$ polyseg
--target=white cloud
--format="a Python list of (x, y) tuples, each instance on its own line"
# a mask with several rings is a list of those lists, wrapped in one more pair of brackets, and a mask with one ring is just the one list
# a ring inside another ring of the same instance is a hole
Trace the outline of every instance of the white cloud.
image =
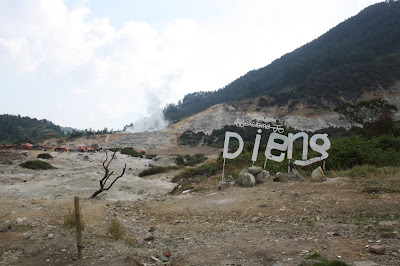
[(89, 90), (85, 89), (77, 88), (73, 89), (71, 91), (72, 94), (77, 95), (84, 95), (89, 93)]

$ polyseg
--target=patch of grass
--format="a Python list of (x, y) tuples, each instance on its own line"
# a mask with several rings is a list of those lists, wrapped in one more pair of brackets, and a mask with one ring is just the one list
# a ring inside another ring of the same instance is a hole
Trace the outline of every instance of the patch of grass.
[[(67, 214), (65, 215), (64, 216), (63, 226), (69, 228), (74, 228), (76, 227), (75, 210), (70, 207), (68, 210)], [(80, 216), (81, 226), (83, 230), (84, 228), (84, 223), (83, 223), (81, 211), (80, 212)]]
[(182, 180), (183, 179), (192, 179), (196, 177), (202, 176), (209, 177), (214, 175), (217, 171), (222, 170), (222, 165), (218, 162), (211, 162), (213, 163), (204, 164), (200, 166), (192, 168), (187, 169), (172, 179), (172, 182), (176, 183)]
[(122, 238), (125, 233), (121, 226), (121, 225), (118, 219), (114, 218), (111, 222), (108, 228), (107, 232), (109, 237), (117, 240)]
[(400, 167), (394, 166), (384, 167), (380, 167), (369, 165), (363, 165), (361, 166), (356, 166), (350, 169), (342, 171), (330, 171), (329, 176), (340, 176), (349, 178), (351, 181), (361, 185), (364, 191), (370, 193), (400, 193), (400, 186), (399, 177)]
[(394, 230), (392, 228), (386, 227), (379, 227), (378, 230), (380, 232), (391, 232)]
[(178, 140), (180, 145), (189, 145), (192, 147), (197, 146), (205, 137), (205, 133), (201, 131), (197, 133), (196, 133), (192, 131), (184, 131), (186, 132), (182, 133)]
[(129, 245), (133, 247), (138, 247), (137, 239), (133, 237), (127, 237), (126, 239), (125, 237), (125, 242)]
[(23, 163), (20, 164), (21, 167), (29, 169), (37, 170), (41, 170), (56, 169), (51, 164), (43, 161), (38, 160), (35, 160), (31, 161), (27, 161)]
[(315, 266), (347, 266), (349, 265), (344, 262), (335, 260), (330, 260), (325, 258), (319, 254), (317, 253), (315, 253), (305, 258), (308, 260), (310, 260), (317, 261), (311, 265)]
[(155, 166), (157, 167), (152, 167), (143, 171), (140, 174), (139, 172), (139, 177), (142, 177), (156, 174), (160, 173), (164, 173), (169, 171), (171, 170), (175, 170), (180, 169), (180, 167), (174, 166), (160, 167), (162, 166)]
[(145, 155), (147, 159), (151, 159), (157, 156), (157, 155), (154, 154), (148, 155), (144, 152), (143, 153), (139, 152), (134, 149), (130, 147), (127, 147), (123, 148), (112, 148), (109, 150), (113, 152), (120, 151), (121, 154), (130, 155), (132, 157), (138, 157), (142, 158), (144, 154)]
[(53, 156), (47, 153), (40, 153), (42, 154), (38, 154), (37, 157), (37, 158), (46, 159), (52, 159), (53, 157)]
[(381, 232), (380, 235), (382, 238), (388, 238), (388, 239), (392, 238), (396, 238), (397, 236), (398, 235), (393, 232)]
[(130, 155), (132, 157), (140, 157), (141, 155), (141, 154), (132, 148), (126, 147), (128, 148), (124, 148), (120, 150), (120, 153), (123, 154)]
[(176, 164), (179, 166), (193, 166), (200, 163), (204, 162), (207, 158), (202, 154), (197, 154), (193, 156), (189, 155), (183, 155), (185, 156), (180, 155), (176, 155), (175, 159), (174, 159)]

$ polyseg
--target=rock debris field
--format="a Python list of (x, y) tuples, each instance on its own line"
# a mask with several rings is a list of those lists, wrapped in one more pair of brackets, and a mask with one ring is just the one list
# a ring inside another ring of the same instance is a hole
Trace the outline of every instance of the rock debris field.
[[(100, 194), (97, 198), (88, 199), (99, 187), (99, 181), (104, 175), (102, 164), (106, 153), (85, 154), (49, 152), (55, 158), (48, 160), (56, 169), (46, 170), (32, 170), (21, 168), (19, 162), (36, 159), (38, 152), (32, 151), (25, 156), (15, 154), (15, 160), (0, 165), (0, 264), (5, 265), (300, 265), (311, 265), (312, 261), (305, 259), (311, 255), (317, 253), (329, 260), (339, 260), (350, 265), (400, 265), (400, 243), (399, 239), (400, 197), (399, 193), (381, 194), (365, 193), (357, 184), (341, 177), (329, 178), (324, 182), (273, 182), (270, 176), (265, 182), (253, 187), (230, 186), (219, 190), (216, 185), (206, 189), (176, 194), (170, 193), (177, 184), (169, 182), (177, 171), (142, 178), (137, 175), (151, 165), (167, 166), (175, 164), (170, 156), (161, 157), (157, 162), (147, 159), (134, 158), (116, 153), (117, 158), (109, 166), (119, 176), (125, 163), (127, 166), (125, 175), (118, 180), (111, 189)], [(84, 224), (83, 239), (83, 261), (77, 260), (75, 229), (63, 227), (64, 218), (72, 208), (75, 195), (80, 197), (81, 213)], [(107, 232), (113, 218), (117, 218), (124, 232), (123, 237), (117, 240), (110, 238)]]

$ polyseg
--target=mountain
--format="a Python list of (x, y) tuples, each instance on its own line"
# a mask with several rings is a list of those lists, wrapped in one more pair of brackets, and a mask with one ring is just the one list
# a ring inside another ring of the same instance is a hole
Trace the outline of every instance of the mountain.
[(389, 91), (400, 79), (400, 2), (391, 0), (367, 7), (357, 15), (341, 23), (323, 35), (309, 43), (285, 55), (262, 68), (253, 70), (217, 91), (207, 92), (197, 92), (188, 94), (177, 104), (169, 104), (164, 110), (165, 118), (171, 121), (176, 121), (204, 110), (213, 105), (264, 96), (261, 105), (282, 107), (286, 106), (290, 109), (294, 109), (299, 105), (317, 109), (332, 109), (343, 102), (356, 102), (361, 95), (379, 90)]
[(39, 120), (35, 118), (17, 116), (15, 115), (4, 114), (0, 116), (0, 143), (4, 144), (8, 144), (26, 142), (31, 142), (43, 139), (60, 135), (64, 135), (60, 127), (45, 119)]

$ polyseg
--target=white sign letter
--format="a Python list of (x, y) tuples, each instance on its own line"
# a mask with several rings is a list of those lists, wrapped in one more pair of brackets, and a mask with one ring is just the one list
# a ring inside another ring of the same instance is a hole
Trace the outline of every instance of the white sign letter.
[[(302, 160), (307, 160), (308, 150), (308, 136), (307, 134), (303, 132), (296, 133), (298, 134), (293, 135), (293, 133), (289, 133), (288, 135), (289, 141), (288, 146), (287, 157), (288, 159), (292, 159), (293, 147), (293, 142), (298, 138), (303, 137), (303, 145)], [(293, 162), (296, 164), (302, 161), (297, 160)]]
[[(224, 147), (223, 152), (223, 158), (233, 159), (235, 158), (242, 152), (244, 144), (242, 138), (238, 133), (232, 132), (227, 131), (225, 135)], [(229, 153), (228, 151), (229, 147), (229, 142), (231, 137), (232, 137), (236, 138), (239, 142), (239, 146), (237, 151), (233, 153)]]
[[(281, 162), (284, 160), (285, 154), (286, 153), (282, 153), (278, 156), (272, 155), (270, 151), (274, 149), (282, 151), (286, 151), (288, 144), (288, 139), (286, 136), (276, 133), (271, 133), (268, 141), (267, 146), (265, 153), (266, 159), (269, 159), (277, 162)], [(283, 141), (283, 143), (281, 144), (274, 141), (275, 139), (279, 139)]]

